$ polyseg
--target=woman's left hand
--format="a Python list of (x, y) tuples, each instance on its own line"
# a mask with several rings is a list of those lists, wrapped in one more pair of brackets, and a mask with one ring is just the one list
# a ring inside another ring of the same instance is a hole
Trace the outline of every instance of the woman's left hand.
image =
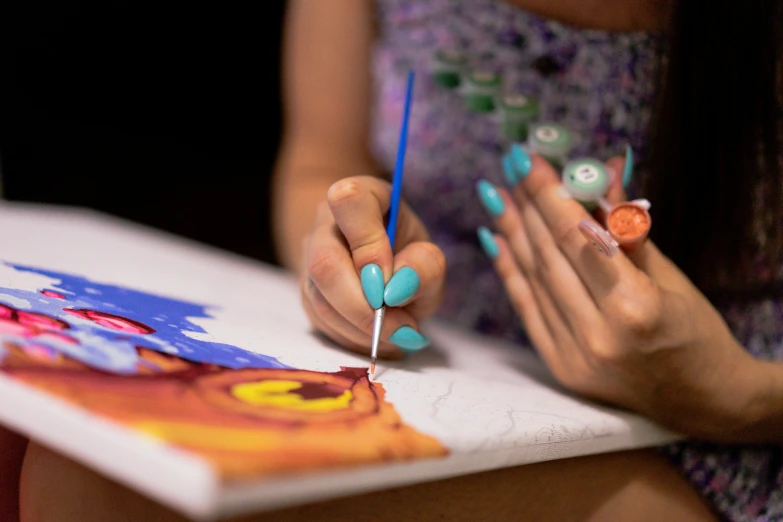
[[(479, 197), (494, 217), (500, 235), (490, 235), (484, 230), (482, 240), (533, 343), (556, 378), (567, 387), (586, 396), (637, 411), (676, 431), (710, 440), (747, 442), (760, 420), (764, 381), (769, 374), (761, 362), (751, 357), (734, 338), (719, 313), (685, 275), (649, 241), (629, 255), (621, 252), (611, 259), (598, 252), (577, 229), (580, 221), (591, 216), (578, 201), (561, 196), (559, 176), (545, 160), (533, 155), (527, 164), (528, 174), (510, 192), (480, 182)], [(611, 189), (616, 199), (622, 192), (618, 185)]]

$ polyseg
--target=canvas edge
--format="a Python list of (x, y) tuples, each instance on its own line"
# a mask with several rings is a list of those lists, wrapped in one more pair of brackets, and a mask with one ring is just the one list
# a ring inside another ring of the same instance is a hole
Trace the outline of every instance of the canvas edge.
[(0, 423), (61, 454), (81, 463), (91, 469), (170, 508), (196, 520), (210, 520), (214, 518), (219, 479), (209, 464), (202, 459), (145, 437), (119, 424), (103, 419), (57, 397), (29, 386), (0, 373), (0, 396), (7, 401), (0, 411)]
[(419, 460), (393, 464), (379, 464), (336, 473), (332, 471), (305, 476), (301, 475), (243, 484), (224, 484), (218, 492), (216, 512), (221, 518), (246, 515), (370, 492), (528, 464), (612, 452), (654, 447), (681, 440), (682, 436), (657, 428), (652, 430), (646, 423), (631, 420), (627, 432), (579, 440), (556, 442), (490, 452), (456, 453), (446, 457)]

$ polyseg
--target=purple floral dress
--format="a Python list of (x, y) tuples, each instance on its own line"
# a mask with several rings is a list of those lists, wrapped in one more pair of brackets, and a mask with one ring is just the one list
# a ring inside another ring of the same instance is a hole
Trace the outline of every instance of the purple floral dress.
[[(658, 36), (645, 33), (616, 33), (575, 29), (538, 17), (502, 0), (377, 0), (378, 37), (372, 60), (376, 93), (371, 144), (378, 160), (391, 171), (394, 165), (407, 73), (412, 67), (417, 73), (406, 162), (405, 198), (417, 212), (447, 257), (449, 268), (442, 317), (490, 335), (525, 343), (524, 332), (490, 263), (477, 244), (476, 228), (492, 224), (476, 198), (475, 185), (482, 177), (503, 184), (501, 157), (510, 143), (503, 137), (495, 115), (467, 110), (462, 92), (439, 86), (433, 79), (433, 57), (437, 51), (459, 52), (467, 61), (466, 70), (492, 71), (502, 76), (502, 93), (536, 97), (540, 107), (539, 120), (557, 121), (580, 136), (572, 154), (605, 159), (622, 154), (627, 143), (633, 147), (638, 161), (644, 161), (646, 134), (661, 48)], [(783, 520), (783, 468), (781, 447), (729, 448), (687, 441), (664, 449), (720, 513), (730, 520)], [(781, 303), (759, 302), (723, 310), (728, 323), (749, 351), (766, 359), (783, 359), (783, 311)]]

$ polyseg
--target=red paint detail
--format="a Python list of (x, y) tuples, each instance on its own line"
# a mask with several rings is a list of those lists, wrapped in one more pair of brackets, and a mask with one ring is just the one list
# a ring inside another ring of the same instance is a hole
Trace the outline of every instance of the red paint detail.
[(67, 308), (62, 310), (72, 315), (89, 320), (101, 326), (115, 330), (133, 334), (150, 334), (155, 332), (154, 329), (140, 322), (109, 313), (92, 310), (76, 309), (69, 309)]
[(12, 319), (0, 318), (0, 334), (13, 335), (18, 336), (31, 337), (40, 332), (37, 328), (26, 326), (17, 322)]
[(58, 331), (68, 329), (69, 325), (65, 322), (60, 320), (40, 313), (17, 310), (18, 323), (45, 331)]
[(46, 341), (53, 341), (62, 342), (70, 344), (79, 344), (79, 341), (67, 335), (57, 332), (44, 332), (36, 337), (37, 340)]

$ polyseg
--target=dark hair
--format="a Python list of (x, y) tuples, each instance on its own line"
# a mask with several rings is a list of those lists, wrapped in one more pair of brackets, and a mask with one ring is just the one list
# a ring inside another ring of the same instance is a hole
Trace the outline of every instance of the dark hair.
[[(783, 242), (783, 185), (781, 133), (781, 70), (783, 22), (783, 2), (776, 0), (713, 1), (701, 0), (678, 0), (672, 8), (667, 47), (664, 53), (659, 99), (651, 124), (651, 149), (643, 194), (653, 202), (654, 224), (651, 235), (656, 244), (707, 294), (743, 292), (754, 292), (755, 267), (753, 261), (756, 254), (762, 254), (768, 270), (776, 270)], [(765, 236), (763, 252), (759, 252), (756, 230)]]

